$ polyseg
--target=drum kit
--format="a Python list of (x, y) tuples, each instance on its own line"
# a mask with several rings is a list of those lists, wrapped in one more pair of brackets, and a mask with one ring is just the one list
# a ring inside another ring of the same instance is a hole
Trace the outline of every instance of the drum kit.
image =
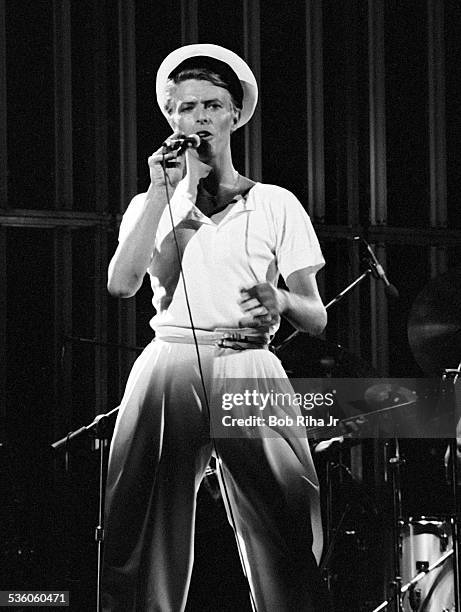
[[(391, 440), (392, 457), (387, 458), (392, 465), (387, 472), (392, 489), (393, 507), (391, 579), (385, 600), (379, 606), (359, 607), (370, 612), (389, 610), (397, 612), (461, 612), (460, 591), (459, 518), (458, 465), (460, 456), (454, 429), (447, 456), (458, 456), (458, 461), (449, 461), (451, 471), (447, 478), (451, 482), (452, 510), (450, 514), (431, 516), (403, 516), (400, 470), (405, 461), (400, 455), (399, 440)], [(434, 377), (440, 381), (437, 393), (444, 393), (449, 389), (456, 404), (457, 382), (461, 372), (461, 268), (457, 268), (430, 281), (416, 299), (411, 310), (408, 322), (408, 340), (416, 362), (427, 377)], [(290, 377), (294, 378), (306, 376), (307, 366), (311, 377), (330, 376), (334, 378), (344, 377), (367, 378), (376, 377), (376, 372), (362, 360), (336, 344), (294, 333), (290, 340), (279, 345), (277, 353)], [(327, 515), (327, 553), (322, 566), (328, 566), (332, 555), (331, 545), (337, 544), (338, 534), (344, 518), (343, 514), (335, 526), (330, 524)], [(455, 413), (456, 422), (461, 415), (459, 401)], [(325, 488), (327, 497), (333, 494), (327, 481)], [(357, 601), (354, 606), (343, 610), (359, 610)], [(351, 485), (356, 485), (349, 470)], [(458, 440), (461, 435), (458, 423)]]

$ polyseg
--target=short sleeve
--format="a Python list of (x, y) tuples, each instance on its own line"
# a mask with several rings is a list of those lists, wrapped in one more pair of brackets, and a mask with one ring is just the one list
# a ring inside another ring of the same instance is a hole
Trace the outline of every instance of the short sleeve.
[(276, 220), (277, 235), (276, 240), (276, 253), (278, 268), (284, 279), (297, 270), (308, 268), (310, 272), (315, 273), (324, 266), (325, 262), (318, 239), (309, 216), (297, 198), (287, 190), (279, 188), (279, 193), (274, 204), (274, 209)]

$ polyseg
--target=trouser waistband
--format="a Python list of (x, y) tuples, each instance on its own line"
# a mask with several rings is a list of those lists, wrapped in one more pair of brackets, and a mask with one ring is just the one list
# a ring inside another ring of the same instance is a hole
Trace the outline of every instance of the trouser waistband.
[(195, 338), (192, 329), (188, 328), (181, 328), (169, 326), (165, 326), (156, 329), (156, 338), (166, 342), (171, 342), (191, 344), (195, 344), (195, 339), (199, 345), (206, 345), (215, 346), (218, 348), (229, 348), (235, 350), (258, 349), (268, 349), (270, 340), (269, 335), (258, 333), (255, 329), (249, 328), (216, 328), (212, 331), (206, 330), (195, 330)]

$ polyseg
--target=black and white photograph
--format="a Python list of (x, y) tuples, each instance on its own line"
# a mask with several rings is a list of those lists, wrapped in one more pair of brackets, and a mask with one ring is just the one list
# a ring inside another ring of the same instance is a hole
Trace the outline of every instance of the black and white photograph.
[(115, 612), (461, 612), (461, 2), (455, 0), (57, 0), (0, 0), (0, 608)]

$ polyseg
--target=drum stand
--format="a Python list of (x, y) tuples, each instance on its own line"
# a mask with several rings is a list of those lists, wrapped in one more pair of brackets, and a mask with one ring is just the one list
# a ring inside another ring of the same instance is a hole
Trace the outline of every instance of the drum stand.
[[(401, 466), (405, 463), (405, 459), (400, 455), (400, 449), (399, 438), (394, 438), (394, 445), (393, 456), (389, 457), (386, 462), (390, 466), (392, 474), (392, 504), (393, 510), (392, 514), (393, 520), (393, 548), (394, 580), (389, 584), (393, 589), (393, 594), (372, 612), (377, 612), (384, 609), (393, 602), (395, 601), (395, 612), (403, 612), (403, 602), (402, 597), (403, 593), (401, 572), (400, 571), (400, 537), (399, 526), (402, 514), (401, 487)], [(386, 444), (390, 444), (390, 439)]]
[(400, 563), (400, 538), (399, 525), (402, 518), (402, 506), (401, 473), (401, 466), (405, 464), (405, 459), (401, 456), (399, 438), (394, 438), (394, 454), (388, 461), (391, 468), (392, 478), (392, 495), (393, 517), (393, 555), (395, 576), (393, 584), (397, 596), (396, 603), (396, 612), (403, 612), (403, 605), (401, 593), (402, 581)]
[(104, 534), (104, 511), (105, 489), (105, 480), (104, 476), (107, 457), (108, 441), (110, 437), (110, 422), (117, 414), (120, 408), (116, 407), (110, 412), (96, 416), (92, 423), (70, 433), (65, 437), (52, 444), (53, 450), (64, 450), (66, 454), (66, 465), (70, 442), (84, 435), (91, 435), (98, 440), (99, 456), (99, 491), (98, 514), (98, 524), (95, 530), (95, 540), (97, 543), (97, 574), (96, 611), (100, 612), (101, 608), (101, 585), (102, 557)]
[(452, 521), (453, 533), (453, 558), (454, 588), (455, 608), (456, 612), (460, 612), (461, 608), (461, 587), (460, 545), (460, 501), (458, 481), (459, 471), (458, 467), (457, 446), (457, 430), (460, 426), (461, 412), (461, 407), (457, 407), (456, 386), (458, 378), (461, 374), (461, 362), (456, 369), (445, 369), (442, 379), (446, 386), (454, 409), (455, 425), (455, 435), (450, 441), (451, 465), (451, 478), (453, 501), (453, 507), (454, 513)]
[[(395, 597), (399, 594), (399, 599), (402, 603), (402, 599), (406, 592), (415, 587), (418, 582), (436, 568), (443, 564), (447, 559), (453, 555), (453, 550), (450, 550), (445, 553), (442, 556), (426, 569), (420, 572), (412, 578), (409, 582), (402, 586), (401, 585), (400, 591), (395, 590), (395, 592), (392, 598), (385, 601), (372, 611), (374, 612), (378, 612), (385, 609), (392, 602)], [(460, 609), (459, 608), (455, 608), (455, 612)]]

